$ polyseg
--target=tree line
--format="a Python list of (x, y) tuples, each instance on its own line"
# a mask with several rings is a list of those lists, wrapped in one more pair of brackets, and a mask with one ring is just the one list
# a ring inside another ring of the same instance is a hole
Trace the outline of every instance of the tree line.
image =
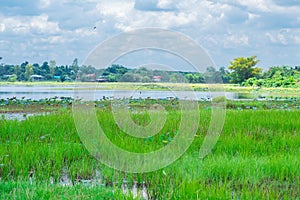
[(71, 80), (75, 80), (76, 76), (79, 71), (78, 61), (79, 60), (75, 59), (72, 65), (64, 65), (58, 66), (54, 60), (52, 60), (48, 63), (49, 62), (43, 62), (41, 65), (37, 63), (31, 64), (27, 61), (24, 62), (19, 65), (15, 65), (3, 64), (3, 62), (0, 66), (0, 79), (4, 81), (8, 81), (12, 82), (19, 81), (33, 81), (32, 78), (33, 75), (38, 75), (44, 78), (42, 79), (48, 81), (54, 80), (59, 81)]
[(229, 83), (228, 73), (223, 66), (219, 71), (212, 67), (208, 67), (206, 73), (173, 71), (151, 70), (144, 67), (136, 69), (130, 69), (118, 64), (113, 64), (109, 67), (105, 69), (97, 69), (91, 66), (79, 66), (76, 58), (71, 65), (62, 65), (58, 66), (55, 61), (43, 62), (41, 65), (37, 63), (31, 64), (27, 61), (22, 63), (19, 65), (0, 64), (0, 80), (12, 82), (19, 81), (34, 81), (33, 77), (37, 75), (41, 76), (43, 81), (75, 81), (76, 79), (84, 82), (89, 81), (121, 82), (153, 82), (157, 81), (162, 82), (170, 82), (179, 83), (183, 82), (194, 83), (205, 83), (208, 81), (222, 83), (222, 82)]
[(17, 65), (0, 64), (0, 80), (13, 82), (18, 81), (34, 81), (37, 76), (41, 77), (41, 80), (48, 81), (73, 81), (77, 80), (84, 81), (122, 82), (174, 82), (179, 83), (183, 82), (188, 83), (232, 83), (239, 84), (243, 86), (284, 87), (290, 87), (298, 84), (300, 80), (300, 67), (298, 66), (293, 67), (289, 66), (274, 66), (265, 71), (263, 69), (255, 66), (260, 62), (255, 55), (250, 57), (240, 57), (233, 60), (227, 68), (223, 67), (216, 69), (212, 67), (207, 67), (206, 71), (202, 73), (196, 72), (168, 71), (158, 70), (151, 70), (144, 67), (135, 69), (130, 69), (118, 64), (113, 64), (109, 67), (105, 69), (97, 69), (92, 66), (79, 66), (78, 59), (75, 59), (71, 65), (57, 65), (54, 60), (40, 64), (37, 63), (31, 64), (27, 61)]
[(267, 70), (263, 72), (262, 68), (256, 67), (256, 65), (259, 61), (255, 55), (250, 57), (243, 57), (237, 58), (230, 62), (231, 65), (227, 68), (232, 71), (229, 73), (230, 78), (230, 82), (239, 84), (243, 86), (248, 86), (269, 87), (291, 87), (300, 85), (300, 66), (290, 67), (292, 66), (272, 66)]

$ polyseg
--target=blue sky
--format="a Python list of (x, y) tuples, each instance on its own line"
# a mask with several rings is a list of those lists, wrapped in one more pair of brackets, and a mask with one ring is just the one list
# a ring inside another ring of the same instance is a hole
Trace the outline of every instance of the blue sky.
[[(71, 64), (74, 58), (78, 58), (81, 63), (97, 45), (111, 37), (122, 32), (145, 27), (158, 27), (181, 32), (192, 38), (206, 50), (218, 67), (228, 66), (230, 61), (236, 57), (257, 55), (260, 62), (258, 66), (265, 68), (276, 65), (300, 65), (300, 1), (296, 0), (210, 0), (204, 1), (188, 0), (182, 1), (174, 0), (66, 0), (0, 0), (0, 56), (4, 58), (1, 62), (12, 64), (19, 64), (25, 61), (40, 63), (45, 60), (56, 60), (57, 64)], [(130, 61), (124, 65), (131, 65)]]

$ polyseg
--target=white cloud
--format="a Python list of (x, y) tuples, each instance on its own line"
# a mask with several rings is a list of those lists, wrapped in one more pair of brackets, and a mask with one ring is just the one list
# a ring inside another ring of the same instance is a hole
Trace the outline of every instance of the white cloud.
[(278, 40), (281, 44), (286, 45), (288, 44), (286, 37), (282, 34), (278, 34), (277, 36)]
[[(124, 1), (110, 2), (103, 1), (97, 4), (97, 8), (98, 10), (104, 18), (108, 18), (108, 20), (114, 24), (114, 27), (123, 31), (130, 30), (134, 28), (149, 27), (157, 27), (168, 28), (177, 27), (182, 25), (186, 25), (196, 21), (197, 20), (197, 16), (195, 12), (159, 12), (153, 11), (145, 12), (134, 8), (134, 1), (128, 1), (122, 2)], [(158, 2), (158, 5), (165, 9), (169, 5), (169, 1)]]
[(79, 29), (74, 30), (76, 31), (69, 32), (69, 34), (76, 34), (78, 38), (79, 37), (87, 37), (92, 36), (98, 34), (92, 29), (79, 28)]
[(282, 29), (277, 31), (267, 32), (265, 35), (267, 36), (271, 43), (279, 45), (292, 45), (292, 46), (300, 44), (300, 36), (299, 38), (300, 33), (300, 29)]
[(61, 36), (51, 36), (48, 38), (48, 42), (51, 44), (62, 44), (66, 42), (66, 38)]
[(38, 6), (40, 7), (38, 8), (44, 9), (50, 6), (51, 2), (52, 4), (51, 0), (39, 0)]
[(227, 48), (234, 48), (244, 46), (248, 46), (249, 44), (249, 40), (248, 36), (243, 34), (244, 35), (240, 35), (236, 34), (234, 35), (230, 35), (226, 36), (225, 35), (226, 39), (224, 43), (224, 47)]
[[(51, 56), (59, 62), (66, 63), (66, 56), (70, 56), (71, 61), (74, 57), (85, 58), (89, 51), (105, 39), (123, 31), (146, 27), (157, 27), (166, 28), (181, 32), (193, 38), (209, 51), (218, 65), (226, 65), (233, 57), (256, 54), (262, 62), (266, 59), (266, 66), (270, 62), (276, 62), (274, 58), (270, 59), (270, 55), (277, 53), (281, 47), (285, 49), (284, 54), (289, 55), (277, 61), (279, 64), (285, 62), (285, 58), (290, 56), (294, 63), (299, 62), (296, 58), (300, 58), (300, 52), (294, 50), (300, 47), (300, 23), (299, 4), (294, 0), (281, 1), (277, 0), (205, 0), (201, 1), (195, 0), (187, 0), (183, 1), (175, 0), (100, 0), (40, 0), (16, 1), (2, 0), (0, 4), (0, 39), (8, 43), (1, 43), (0, 54), (11, 62), (20, 62), (33, 55), (32, 59), (43, 59)], [(31, 52), (27, 49), (35, 49)]]
[(170, 9), (172, 10), (176, 8), (174, 5), (174, 1), (172, 0), (158, 0), (157, 6), (162, 9), (170, 10)]
[(248, 1), (242, 0), (238, 0), (237, 3), (246, 7), (250, 10), (255, 11), (266, 12), (270, 12), (273, 10), (271, 10), (273, 3), (271, 0), (246, 0)]
[(98, 3), (96, 7), (100, 14), (101, 14), (104, 16), (113, 16), (118, 19), (126, 18), (127, 17), (127, 13), (132, 11), (133, 10), (134, 2), (120, 1), (102, 1)]
[(0, 26), (0, 32), (4, 32), (6, 27), (5, 28), (5, 24), (1, 23)]
[(276, 43), (277, 41), (277, 40), (272, 34), (268, 32), (268, 33), (265, 34), (272, 43)]
[(60, 31), (60, 29), (57, 22), (52, 22), (48, 21), (48, 16), (44, 14), (39, 16), (31, 18), (30, 27), (33, 29), (35, 29), (43, 33), (49, 33), (51, 34), (56, 33)]
[(1, 24), (5, 27), (5, 31), (10, 32), (10, 31), (16, 34), (26, 34), (31, 32), (35, 32), (47, 34), (52, 34), (57, 33), (61, 30), (60, 29), (57, 22), (52, 22), (48, 20), (48, 16), (44, 14), (37, 16), (29, 16), (23, 17), (19, 16), (11, 17), (4, 17), (0, 20)]
[(300, 44), (300, 36), (294, 36), (294, 40), (295, 44)]

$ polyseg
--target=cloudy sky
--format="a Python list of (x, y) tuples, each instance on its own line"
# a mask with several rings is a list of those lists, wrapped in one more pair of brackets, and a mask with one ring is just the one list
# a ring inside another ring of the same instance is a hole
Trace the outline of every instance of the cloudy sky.
[(124, 31), (129, 31), (137, 28), (156, 27), (177, 31), (187, 35), (196, 41), (206, 50), (218, 67), (227, 66), (234, 57), (257, 55), (260, 61), (259, 66), (265, 68), (275, 65), (300, 65), (300, 0), (186, 0), (182, 1), (176, 0), (53, 0), (0, 0), (0, 57), (4, 57), (1, 62), (12, 64), (19, 64), (25, 61), (35, 63), (54, 59), (59, 64), (71, 64), (74, 58), (78, 58), (81, 64), (97, 45), (111, 37)]

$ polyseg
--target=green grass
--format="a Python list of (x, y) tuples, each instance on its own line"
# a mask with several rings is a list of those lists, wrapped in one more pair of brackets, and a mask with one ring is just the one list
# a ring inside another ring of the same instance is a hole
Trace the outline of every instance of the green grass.
[[(195, 139), (186, 153), (175, 162), (166, 168), (154, 172), (142, 174), (133, 174), (116, 171), (102, 164), (90, 155), (82, 143), (76, 131), (71, 111), (67, 109), (55, 112), (49, 115), (32, 117), (20, 122), (16, 121), (0, 120), (0, 191), (1, 199), (39, 199), (69, 199), (73, 198), (132, 199), (132, 197), (122, 195), (119, 188), (122, 181), (126, 178), (130, 187), (135, 180), (139, 185), (144, 181), (150, 197), (154, 199), (276, 199), (297, 199), (300, 195), (300, 124), (299, 120), (300, 110), (296, 109), (285, 110), (281, 109), (274, 109), (264, 110), (263, 106), (256, 110), (246, 109), (240, 110), (235, 108), (241, 107), (242, 102), (238, 102), (236, 107), (227, 111), (226, 120), (222, 133), (217, 144), (211, 153), (204, 159), (199, 159), (199, 149), (209, 126), (211, 110), (203, 107), (199, 113), (201, 119)], [(168, 108), (167, 121), (162, 130), (150, 140), (138, 139), (129, 136), (120, 130), (114, 123), (114, 119), (109, 106), (97, 109), (97, 117), (107, 136), (115, 144), (130, 151), (139, 152), (148, 152), (165, 146), (166, 137), (174, 137), (180, 116), (180, 112), (170, 106)], [(72, 187), (61, 187), (59, 184), (63, 169), (67, 168), (73, 182), (84, 179), (91, 179), (95, 176), (96, 170), (100, 171), (102, 184), (107, 187), (94, 187), (79, 185)], [(132, 113), (132, 117), (136, 123), (143, 124), (149, 123), (149, 115), (145, 112)], [(142, 111), (145, 106), (139, 106), (139, 102), (134, 102), (133, 110)], [(33, 176), (36, 182), (31, 186), (28, 178)], [(50, 177), (54, 178), (54, 185), (49, 185)]]
[(107, 200), (117, 198), (122, 198), (121, 192), (113, 189), (114, 188), (96, 187), (88, 187), (80, 185), (75, 186), (71, 187), (65, 187), (57, 185), (53, 185), (46, 183), (36, 183), (30, 184), (27, 182), (20, 181), (16, 182), (0, 182), (1, 189), (0, 196), (1, 199), (11, 200), (15, 200), (17, 199), (21, 200), (26, 199), (66, 199), (64, 200), (73, 199), (98, 199)]

